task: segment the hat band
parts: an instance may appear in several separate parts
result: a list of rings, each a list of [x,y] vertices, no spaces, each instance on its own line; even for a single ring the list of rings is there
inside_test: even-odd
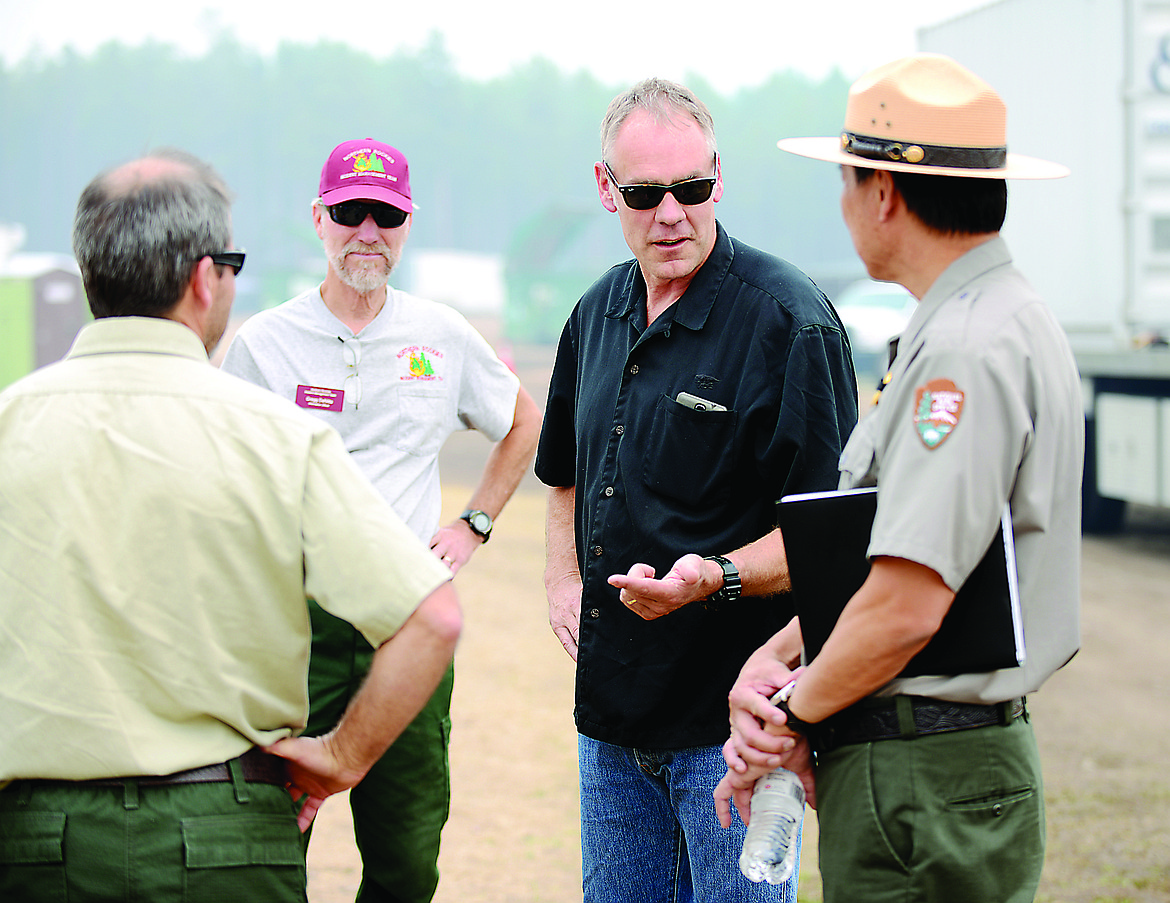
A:
[[[905,144],[857,134],[845,131],[841,135],[842,152],[868,159],[912,164],[927,167],[933,166],[972,169],[998,169],[1006,166],[1007,146],[991,147],[964,147]]]

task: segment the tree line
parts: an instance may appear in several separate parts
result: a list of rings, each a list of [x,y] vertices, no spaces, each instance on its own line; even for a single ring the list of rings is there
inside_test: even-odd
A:
[[[522,246],[516,238],[552,215],[601,218],[591,167],[599,155],[598,127],[609,100],[627,85],[603,83],[585,72],[566,72],[540,57],[491,80],[474,80],[460,75],[437,33],[423,48],[378,59],[339,43],[284,44],[267,57],[224,35],[202,57],[185,57],[172,45],[153,43],[132,47],[112,42],[85,56],[72,51],[1,67],[0,222],[21,223],[27,231],[26,250],[69,252],[72,216],[80,190],[97,172],[159,146],[178,146],[212,163],[235,191],[234,226],[237,244],[248,249],[248,281],[238,301],[247,311],[285,300],[295,279],[322,273],[321,249],[308,217],[323,161],[332,147],[344,139],[372,136],[398,147],[408,157],[417,211],[409,246],[507,254]],[[832,168],[799,161],[776,150],[775,140],[788,134],[833,134],[840,128],[848,83],[837,71],[817,82],[785,70],[761,85],[722,95],[697,76],[683,79],[712,108],[723,164],[725,195],[717,210],[720,221],[737,237],[791,260],[824,283],[859,272],[837,212],[838,177]],[[616,222],[603,228],[606,239],[587,246],[587,267],[602,267],[627,255]]]

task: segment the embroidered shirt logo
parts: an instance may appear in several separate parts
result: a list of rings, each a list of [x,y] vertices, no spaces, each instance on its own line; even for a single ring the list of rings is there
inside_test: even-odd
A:
[[[399,380],[422,380],[426,381],[443,380],[443,376],[436,372],[436,367],[441,367],[443,353],[431,347],[414,345],[404,348],[398,353],[397,357],[406,364],[406,372],[399,376]]]
[[[411,376],[420,377],[433,376],[434,372],[432,364],[423,351],[417,354],[411,353],[409,368]]]
[[[940,446],[950,435],[958,424],[964,404],[964,393],[949,379],[940,379],[931,381],[916,389],[914,413],[914,424],[920,439],[926,448],[932,450]]]

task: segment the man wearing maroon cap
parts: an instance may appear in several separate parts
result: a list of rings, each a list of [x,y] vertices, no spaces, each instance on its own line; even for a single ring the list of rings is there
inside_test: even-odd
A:
[[[533,457],[540,424],[539,408],[478,332],[455,310],[387,286],[408,237],[413,211],[407,161],[399,151],[371,138],[338,144],[325,163],[311,214],[329,265],[322,285],[248,320],[235,335],[222,368],[295,401],[338,429],[355,462],[416,534],[454,574],[490,536],[493,524]],[[429,704],[349,796],[364,870],[358,901],[429,901],[436,890],[440,832],[449,812],[448,746],[451,669]],[[307,735],[327,730],[364,678],[371,652],[360,634],[313,605],[314,642],[310,678],[311,713]],[[451,433],[470,428],[479,430],[495,443],[482,475],[460,518],[440,527],[439,449]]]

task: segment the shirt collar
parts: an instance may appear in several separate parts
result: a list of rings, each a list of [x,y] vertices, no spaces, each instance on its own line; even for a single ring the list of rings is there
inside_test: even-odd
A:
[[[967,284],[995,269],[1012,264],[1012,259],[1007,245],[1001,236],[997,236],[975,247],[951,263],[935,281],[922,298],[903,333],[903,337],[915,337],[938,308],[948,299],[960,293]]]
[[[109,317],[93,321],[82,328],[67,355],[68,358],[117,353],[148,353],[173,355],[208,362],[208,355],[201,340],[189,327],[170,319],[143,317]]]
[[[1011,256],[1006,243],[1001,236],[997,235],[972,249],[951,263],[935,281],[923,298],[924,303],[933,304],[958,292],[964,285],[994,269],[1011,263]]]
[[[707,259],[696,273],[682,298],[663,316],[670,321],[696,331],[703,328],[734,258],[734,247],[729,236],[717,220],[715,243]],[[630,263],[625,290],[618,295],[606,312],[606,316],[615,319],[630,318],[640,305],[644,306],[646,297],[646,286],[640,268],[635,260]]]

